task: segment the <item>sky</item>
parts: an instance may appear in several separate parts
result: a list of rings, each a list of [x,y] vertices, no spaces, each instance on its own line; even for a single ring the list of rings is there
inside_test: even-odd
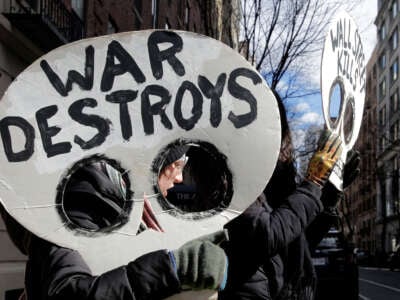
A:
[[[323,124],[324,120],[322,110],[321,96],[319,94],[303,98],[296,101],[288,107],[288,111],[295,115],[291,122],[291,127],[295,146],[302,145],[305,132],[308,127],[315,124]],[[373,24],[377,13],[377,0],[360,0],[353,11],[347,13],[353,18],[357,25],[360,32],[364,50],[366,55],[366,63],[367,63],[376,43],[376,26]]]

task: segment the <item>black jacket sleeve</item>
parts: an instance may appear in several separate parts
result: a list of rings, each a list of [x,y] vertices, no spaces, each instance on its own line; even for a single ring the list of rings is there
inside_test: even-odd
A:
[[[163,250],[149,253],[125,265],[97,276],[92,276],[91,271],[77,251],[57,246],[37,238],[32,244],[27,267],[25,281],[28,299],[32,300],[91,299],[95,300],[106,299],[110,300],[119,299],[129,300],[150,299],[162,299],[180,291],[180,284],[171,264],[168,253]]]
[[[337,224],[339,216],[323,212],[314,219],[314,220],[309,226],[306,231],[306,237],[310,250],[314,250],[315,248],[320,242],[323,238],[328,232],[331,227]]]
[[[228,276],[228,280],[242,282],[248,279],[268,257],[272,257],[289,245],[295,239],[303,233],[307,227],[322,210],[323,208],[319,199],[321,194],[321,188],[313,183],[306,181],[301,184],[281,205],[272,211],[267,210],[265,206],[265,201],[257,201],[238,217],[234,219],[225,226],[228,230],[229,236],[229,241],[224,245],[229,261],[229,272],[232,276]]]
[[[306,236],[310,249],[313,251],[322,239],[328,232],[331,227],[338,224],[339,218],[337,211],[337,205],[343,197],[343,192],[342,192],[335,188],[333,184],[328,181],[322,190],[321,198],[321,203],[323,204],[324,208],[323,212],[317,216],[306,230]]]

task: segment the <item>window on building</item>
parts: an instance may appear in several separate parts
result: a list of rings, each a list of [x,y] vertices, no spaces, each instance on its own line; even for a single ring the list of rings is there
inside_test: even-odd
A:
[[[382,70],[385,69],[386,65],[386,53],[384,52],[380,55],[379,60],[379,65]]]
[[[133,10],[134,16],[135,28],[140,29],[142,28],[143,19],[142,19],[140,11],[141,13],[142,9],[142,2],[140,1],[136,1],[132,8]]]
[[[395,141],[399,140],[400,126],[400,121],[398,120],[394,123],[393,127],[394,125],[394,131],[393,135],[394,141]]]
[[[391,13],[392,19],[395,19],[397,15],[398,11],[398,0],[394,0],[392,3],[391,8]]]
[[[381,99],[382,100],[386,95],[386,79],[384,78],[380,83],[379,87],[379,91]]]
[[[399,177],[398,160],[395,156],[392,160],[392,168],[393,166],[392,173],[391,184],[392,204],[392,208],[394,213],[397,214],[399,213]]]
[[[154,16],[156,11],[156,0],[152,0],[152,6],[151,4],[152,12],[152,16]]]
[[[379,29],[379,37],[382,42],[386,37],[386,26],[384,22],[383,25],[382,23]]]
[[[85,1],[79,0],[71,0],[71,6],[72,8],[82,21],[84,18],[84,7]]]
[[[110,34],[118,32],[118,29],[114,21],[111,17],[109,17],[107,25],[107,34]]]
[[[398,64],[398,59],[396,59],[392,65],[390,69],[391,78],[392,82],[395,82],[397,80],[398,76],[399,67]]]
[[[158,16],[157,5],[157,0],[152,0],[152,24],[153,28],[157,28],[157,27],[158,19],[157,21]]]
[[[386,106],[384,106],[380,109],[379,114],[379,125],[384,126],[386,123]]]
[[[27,2],[30,8],[36,11],[38,9],[38,5],[37,4],[38,0],[29,0],[25,1]]]
[[[379,201],[377,207],[378,213],[380,217],[384,217],[387,215],[386,212],[385,205],[386,207],[386,180],[384,177],[380,177],[382,178],[379,178],[379,183],[378,196]]]
[[[398,140],[399,138],[399,121],[397,121],[391,126],[390,131],[390,138],[391,142],[394,142]]]
[[[185,25],[188,25],[189,24],[190,12],[190,8],[188,3],[186,3],[185,12]]]
[[[382,2],[385,0],[378,0],[378,12],[381,7],[382,5]]]
[[[392,51],[396,50],[398,46],[398,28],[396,27],[394,32],[392,34],[390,38],[390,42]]]
[[[391,95],[390,100],[390,114],[392,115],[398,111],[399,107],[399,91],[397,88],[396,91]]]
[[[164,25],[165,29],[167,29],[167,30],[171,28],[171,26],[168,20],[169,19],[166,19],[165,23],[165,27]]]
[[[393,209],[391,208],[393,208],[391,199],[388,197],[390,199],[386,199],[386,216],[392,216],[393,214]]]

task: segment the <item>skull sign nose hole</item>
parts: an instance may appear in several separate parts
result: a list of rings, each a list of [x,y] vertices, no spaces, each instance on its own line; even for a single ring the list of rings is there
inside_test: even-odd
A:
[[[344,100],[344,88],[342,83],[340,79],[336,79],[333,83],[330,91],[329,104],[329,120],[330,124],[333,129],[336,129],[339,124],[339,117],[340,117],[343,104]]]

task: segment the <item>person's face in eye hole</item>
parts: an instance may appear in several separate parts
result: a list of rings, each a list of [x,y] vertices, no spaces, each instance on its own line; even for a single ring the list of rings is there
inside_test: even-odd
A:
[[[158,181],[158,185],[161,192],[164,197],[166,197],[168,193],[168,190],[173,187],[176,183],[181,183],[183,180],[183,170],[187,162],[188,158],[185,154],[184,156],[183,156],[179,159],[163,168],[159,175]]]

